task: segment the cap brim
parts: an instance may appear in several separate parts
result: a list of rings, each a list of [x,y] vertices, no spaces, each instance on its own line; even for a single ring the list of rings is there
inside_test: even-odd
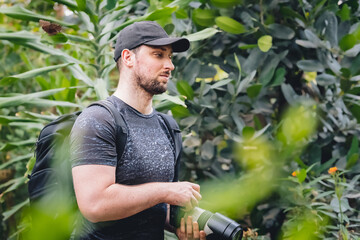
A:
[[[190,43],[188,39],[184,38],[181,38],[176,37],[172,38],[161,38],[143,43],[146,45],[155,46],[160,46],[171,45],[172,47],[173,52],[183,52],[188,50],[190,46]]]

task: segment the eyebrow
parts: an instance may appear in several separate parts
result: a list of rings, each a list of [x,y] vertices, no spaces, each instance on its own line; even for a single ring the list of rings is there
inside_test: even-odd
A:
[[[148,46],[154,49],[159,49],[165,52],[168,50],[164,47],[162,46]],[[173,54],[172,48],[170,53]]]

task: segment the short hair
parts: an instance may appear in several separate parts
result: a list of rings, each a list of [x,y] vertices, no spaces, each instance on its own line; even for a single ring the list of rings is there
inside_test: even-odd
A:
[[[120,72],[121,68],[121,65],[122,61],[121,56],[116,63],[116,66],[119,72]],[[139,50],[140,46],[139,46],[135,48],[130,50],[131,51],[136,55]]]

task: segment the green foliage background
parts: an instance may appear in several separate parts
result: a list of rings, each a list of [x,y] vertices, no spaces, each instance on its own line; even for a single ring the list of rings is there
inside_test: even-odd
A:
[[[83,108],[93,101],[106,98],[116,87],[118,75],[112,56],[114,42],[120,29],[136,21],[153,20],[162,25],[170,35],[187,37],[191,42],[191,49],[174,57],[175,70],[167,93],[154,98],[154,103],[158,111],[169,111],[177,120],[183,132],[184,146],[182,179],[201,182],[204,200],[203,207],[224,213],[257,232],[258,236],[249,232],[246,239],[359,239],[360,233],[359,139],[360,133],[360,13],[358,1],[310,0],[255,1],[241,0],[130,0],[126,1],[106,0],[69,0],[35,1],[5,1],[0,4],[0,184],[1,218],[0,237],[4,239],[20,239],[32,223],[25,213],[28,206],[27,179],[35,160],[33,153],[37,135],[43,126],[57,116]],[[50,36],[39,26],[39,19],[62,25],[62,33]],[[327,174],[328,169],[335,166],[339,169],[335,174]]]

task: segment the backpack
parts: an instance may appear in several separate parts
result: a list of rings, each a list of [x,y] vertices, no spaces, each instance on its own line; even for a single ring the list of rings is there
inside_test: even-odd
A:
[[[67,192],[72,199],[71,201],[76,202],[73,189],[70,163],[69,158],[69,134],[76,119],[81,114],[81,110],[70,114],[66,114],[54,120],[45,126],[40,133],[36,145],[35,153],[36,161],[31,174],[29,176],[28,189],[30,205],[41,200],[50,196],[59,191]],[[99,105],[105,108],[111,113],[115,120],[117,141],[116,150],[119,158],[121,158],[127,139],[127,128],[123,117],[111,102],[106,100],[102,100],[94,103],[88,106]],[[180,130],[175,120],[167,114],[156,112],[164,121],[168,129],[173,141],[175,149],[175,172],[174,181],[178,181],[178,173],[179,160],[182,144],[182,140]]]

